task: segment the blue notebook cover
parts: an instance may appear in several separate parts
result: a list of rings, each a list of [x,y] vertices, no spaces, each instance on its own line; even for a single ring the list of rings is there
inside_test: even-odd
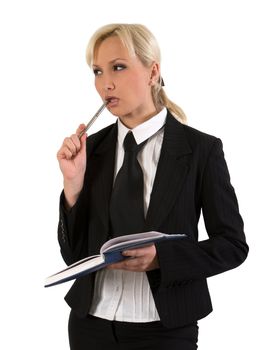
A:
[[[166,240],[179,239],[187,236],[184,234],[166,234],[154,231],[146,232],[113,238],[105,243],[101,248],[100,255],[91,256],[80,260],[55,274],[48,277],[45,282],[45,287],[48,287],[60,284],[83,276],[101,269],[109,265],[123,260],[129,258],[129,257],[121,255],[124,250],[137,248],[146,246],[159,241]]]

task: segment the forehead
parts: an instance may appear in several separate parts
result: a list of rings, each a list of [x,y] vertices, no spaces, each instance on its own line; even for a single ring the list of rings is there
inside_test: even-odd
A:
[[[118,58],[129,60],[134,59],[129,54],[128,50],[117,36],[112,36],[102,41],[97,47],[95,51],[93,63],[95,65],[99,65],[107,63],[112,61]]]

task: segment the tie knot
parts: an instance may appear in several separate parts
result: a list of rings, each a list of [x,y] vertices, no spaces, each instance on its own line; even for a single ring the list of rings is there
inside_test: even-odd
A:
[[[123,143],[125,151],[126,152],[138,152],[139,150],[139,146],[141,145],[137,145],[133,134],[130,130],[126,135],[126,136]]]
[[[135,154],[136,154],[141,150],[148,140],[149,139],[147,139],[139,144],[137,144],[133,134],[133,132],[129,131],[126,135],[123,144],[125,152],[132,152]]]

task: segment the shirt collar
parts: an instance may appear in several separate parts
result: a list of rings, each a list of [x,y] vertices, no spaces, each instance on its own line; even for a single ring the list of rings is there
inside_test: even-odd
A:
[[[145,122],[141,124],[132,129],[127,128],[118,118],[118,120],[117,125],[118,123],[118,141],[119,145],[122,145],[125,137],[128,131],[132,130],[134,136],[137,143],[138,144],[142,143],[153,135],[160,129],[163,127],[166,121],[167,111],[168,110],[164,107],[160,112]]]

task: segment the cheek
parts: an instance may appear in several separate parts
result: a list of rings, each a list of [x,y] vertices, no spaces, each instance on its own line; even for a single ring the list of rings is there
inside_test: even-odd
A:
[[[135,73],[137,72],[133,72],[133,74],[126,75],[122,84],[125,85],[127,89],[127,87],[137,89],[143,89],[146,87],[147,87],[146,79],[145,75],[141,72]]]
[[[98,93],[100,94],[102,90],[101,81],[100,83],[99,79],[96,78],[94,82],[95,87]]]
[[[151,88],[147,81],[144,78],[142,79],[143,78],[134,80],[134,85],[133,83],[134,88],[136,91],[138,96],[143,96],[141,97],[148,95],[150,92]]]
[[[145,71],[141,72],[138,72],[138,74],[135,80],[136,80],[136,83],[139,89],[143,89],[141,90],[145,92],[148,91],[150,88],[150,79],[149,74]]]

